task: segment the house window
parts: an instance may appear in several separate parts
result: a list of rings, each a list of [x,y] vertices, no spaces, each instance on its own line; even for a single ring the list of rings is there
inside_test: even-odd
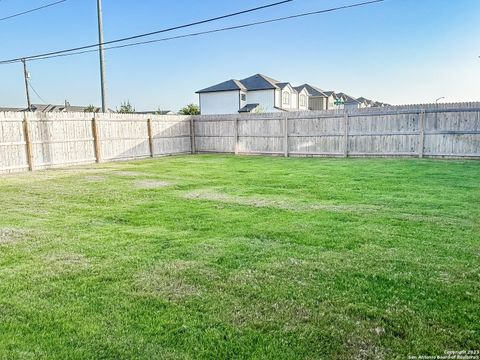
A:
[[[290,102],[290,94],[287,92],[283,92],[283,104],[284,104],[288,105]]]
[[[301,106],[305,107],[306,105],[306,96],[304,95],[300,95],[300,106]]]
[[[246,94],[241,94],[241,101],[246,101]]]

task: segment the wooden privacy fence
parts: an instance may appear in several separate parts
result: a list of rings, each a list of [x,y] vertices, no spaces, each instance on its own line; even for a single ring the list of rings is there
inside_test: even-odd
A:
[[[186,116],[151,116],[130,114],[53,113],[10,113],[0,113],[0,172],[9,172],[40,169],[86,163],[133,159],[187,153],[191,153],[191,119]]]
[[[233,153],[240,154],[270,154],[286,156],[334,156],[338,157],[355,156],[396,156],[458,158],[480,158],[480,103],[463,104],[421,105],[361,109],[347,113],[342,111],[304,112],[264,114],[202,116],[195,119],[195,143],[197,152]]]
[[[265,154],[288,156],[402,156],[480,159],[480,103],[421,105],[361,109],[347,113],[341,111],[301,112],[265,114],[185,116],[173,115],[155,116],[132,114],[50,113],[29,113],[15,112],[0,113],[0,172],[24,171],[77,164],[142,158],[187,153],[206,153]]]

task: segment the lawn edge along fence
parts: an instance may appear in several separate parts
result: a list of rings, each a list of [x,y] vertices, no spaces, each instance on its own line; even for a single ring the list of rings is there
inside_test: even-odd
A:
[[[458,103],[454,104],[426,104],[360,109],[348,112],[341,110],[329,111],[283,112],[264,114],[204,115],[194,116],[170,115],[6,112],[0,114],[0,172],[13,172],[91,163],[144,158],[179,154],[212,153],[254,154],[288,156],[363,157],[416,157],[470,159],[480,159],[480,103]]]

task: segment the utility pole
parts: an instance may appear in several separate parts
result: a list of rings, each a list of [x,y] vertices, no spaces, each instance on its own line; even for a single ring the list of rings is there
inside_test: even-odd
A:
[[[29,90],[29,86],[28,82],[29,74],[27,68],[26,60],[24,59],[20,60],[22,61],[24,69],[24,75],[25,85],[26,95],[27,99],[28,111],[31,111],[31,104]]]
[[[98,25],[99,41],[100,70],[101,86],[102,108],[103,113],[107,112],[108,108],[107,100],[106,79],[105,63],[104,54],[104,48],[103,21],[102,0],[97,0]]]

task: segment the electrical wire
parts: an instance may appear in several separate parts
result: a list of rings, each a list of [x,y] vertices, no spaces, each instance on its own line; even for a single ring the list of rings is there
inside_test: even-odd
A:
[[[6,17],[0,18],[0,21],[2,21],[10,19],[24,15],[30,13],[44,9],[50,7],[51,7],[65,2],[69,0],[61,0],[39,7],[35,8],[22,12],[12,15]]]
[[[375,0],[371,1],[342,6],[333,8],[310,12],[272,19],[243,24],[234,26],[187,34],[158,39],[114,46],[104,48],[104,50],[108,50],[124,48],[160,42],[168,41],[185,38],[192,37],[233,30],[251,27],[259,25],[283,21],[303,17],[341,10],[382,2],[385,0]],[[67,53],[34,58],[29,60],[32,61],[42,60],[60,57],[64,57],[90,53],[99,51],[99,49],[93,49],[95,50],[90,50]]]
[[[40,54],[0,61],[0,64],[19,62],[23,60],[30,60],[35,58],[42,57],[70,52],[87,49],[100,46],[101,45],[107,45],[115,43],[127,41],[149,36],[181,29],[194,26],[211,22],[236,16],[273,7],[294,1],[295,0],[283,0],[277,2],[241,11],[220,16],[190,23],[146,33],[135,35],[123,38],[90,45],[73,48]],[[68,0],[61,0],[62,2]]]
[[[39,94],[31,84],[29,80],[28,82],[28,85],[33,91],[41,101],[45,104],[47,104],[47,103]]]

